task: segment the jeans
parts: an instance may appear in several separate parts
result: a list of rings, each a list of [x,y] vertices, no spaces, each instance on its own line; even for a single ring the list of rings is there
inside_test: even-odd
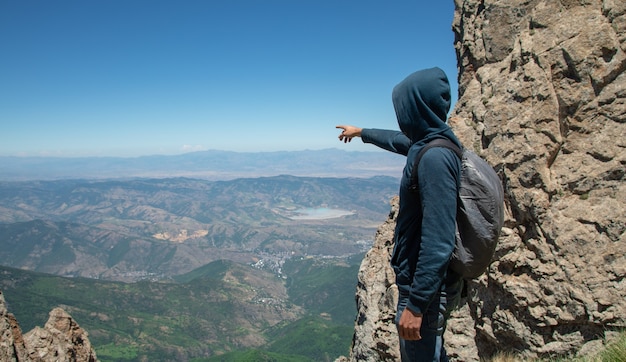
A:
[[[399,338],[402,362],[447,362],[448,358],[444,346],[444,341],[443,336],[446,328],[447,320],[452,310],[459,306],[463,281],[459,279],[457,282],[442,286],[443,287],[425,312],[424,310],[422,324],[420,330],[421,340],[410,341]],[[395,322],[397,326],[408,301],[408,293],[400,291]]]

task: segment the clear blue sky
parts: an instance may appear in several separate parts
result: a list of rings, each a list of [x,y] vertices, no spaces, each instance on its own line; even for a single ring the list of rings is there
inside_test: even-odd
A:
[[[456,63],[451,26],[454,8],[453,1],[381,0],[62,0],[0,0],[0,156],[135,156],[153,154],[175,154],[199,150],[216,149],[242,152],[339,148],[350,150],[373,150],[359,141],[348,145],[338,142],[335,125],[348,123],[366,127],[397,128],[390,96],[393,86],[415,70],[435,66],[443,68],[453,85],[453,100],[456,100]]]

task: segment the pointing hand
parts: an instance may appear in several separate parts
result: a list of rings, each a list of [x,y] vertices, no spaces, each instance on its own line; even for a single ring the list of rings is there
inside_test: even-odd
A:
[[[345,142],[343,143],[347,143],[349,142],[355,137],[359,137],[361,136],[362,128],[354,127],[356,126],[346,125],[339,125],[335,127],[339,129],[343,129],[343,130],[339,136],[339,140]]]

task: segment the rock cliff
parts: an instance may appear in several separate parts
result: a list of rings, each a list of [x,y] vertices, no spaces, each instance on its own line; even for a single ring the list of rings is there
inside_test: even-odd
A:
[[[505,225],[495,259],[488,273],[470,283],[470,292],[466,305],[450,320],[446,341],[452,360],[475,361],[501,351],[508,351],[525,358],[561,355],[589,355],[597,350],[618,331],[626,328],[626,190],[624,179],[626,168],[626,2],[619,0],[455,0],[454,32],[459,74],[459,98],[449,122],[464,143],[490,162],[500,175],[505,189],[507,212]],[[393,285],[393,274],[388,265],[397,208],[393,199],[390,218],[378,229],[375,244],[362,263],[357,290],[358,315],[351,354],[347,361],[381,361],[398,359],[397,337],[393,323],[393,311],[397,294]]]
[[[8,312],[3,295],[0,291],[0,361],[29,362],[97,362],[96,354],[89,341],[87,333],[62,308],[56,308],[51,311],[49,319],[43,328],[38,327],[25,334],[23,334],[14,316]]]

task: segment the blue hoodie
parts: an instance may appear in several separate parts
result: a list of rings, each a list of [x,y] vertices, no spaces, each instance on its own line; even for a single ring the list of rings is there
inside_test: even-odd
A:
[[[401,294],[408,295],[408,308],[417,313],[424,313],[439,291],[447,284],[457,283],[460,277],[447,269],[455,244],[457,196],[460,179],[460,161],[453,151],[439,147],[431,148],[423,155],[418,167],[418,192],[411,190],[411,175],[416,157],[425,144],[437,138],[446,138],[460,146],[459,142],[446,122],[450,104],[450,87],[445,73],[438,67],[412,73],[394,88],[392,98],[400,131],[372,129],[363,129],[361,136],[363,142],[374,144],[384,149],[407,156],[400,185],[399,196],[400,200],[394,239],[395,243],[391,263],[396,275],[396,283]]]

